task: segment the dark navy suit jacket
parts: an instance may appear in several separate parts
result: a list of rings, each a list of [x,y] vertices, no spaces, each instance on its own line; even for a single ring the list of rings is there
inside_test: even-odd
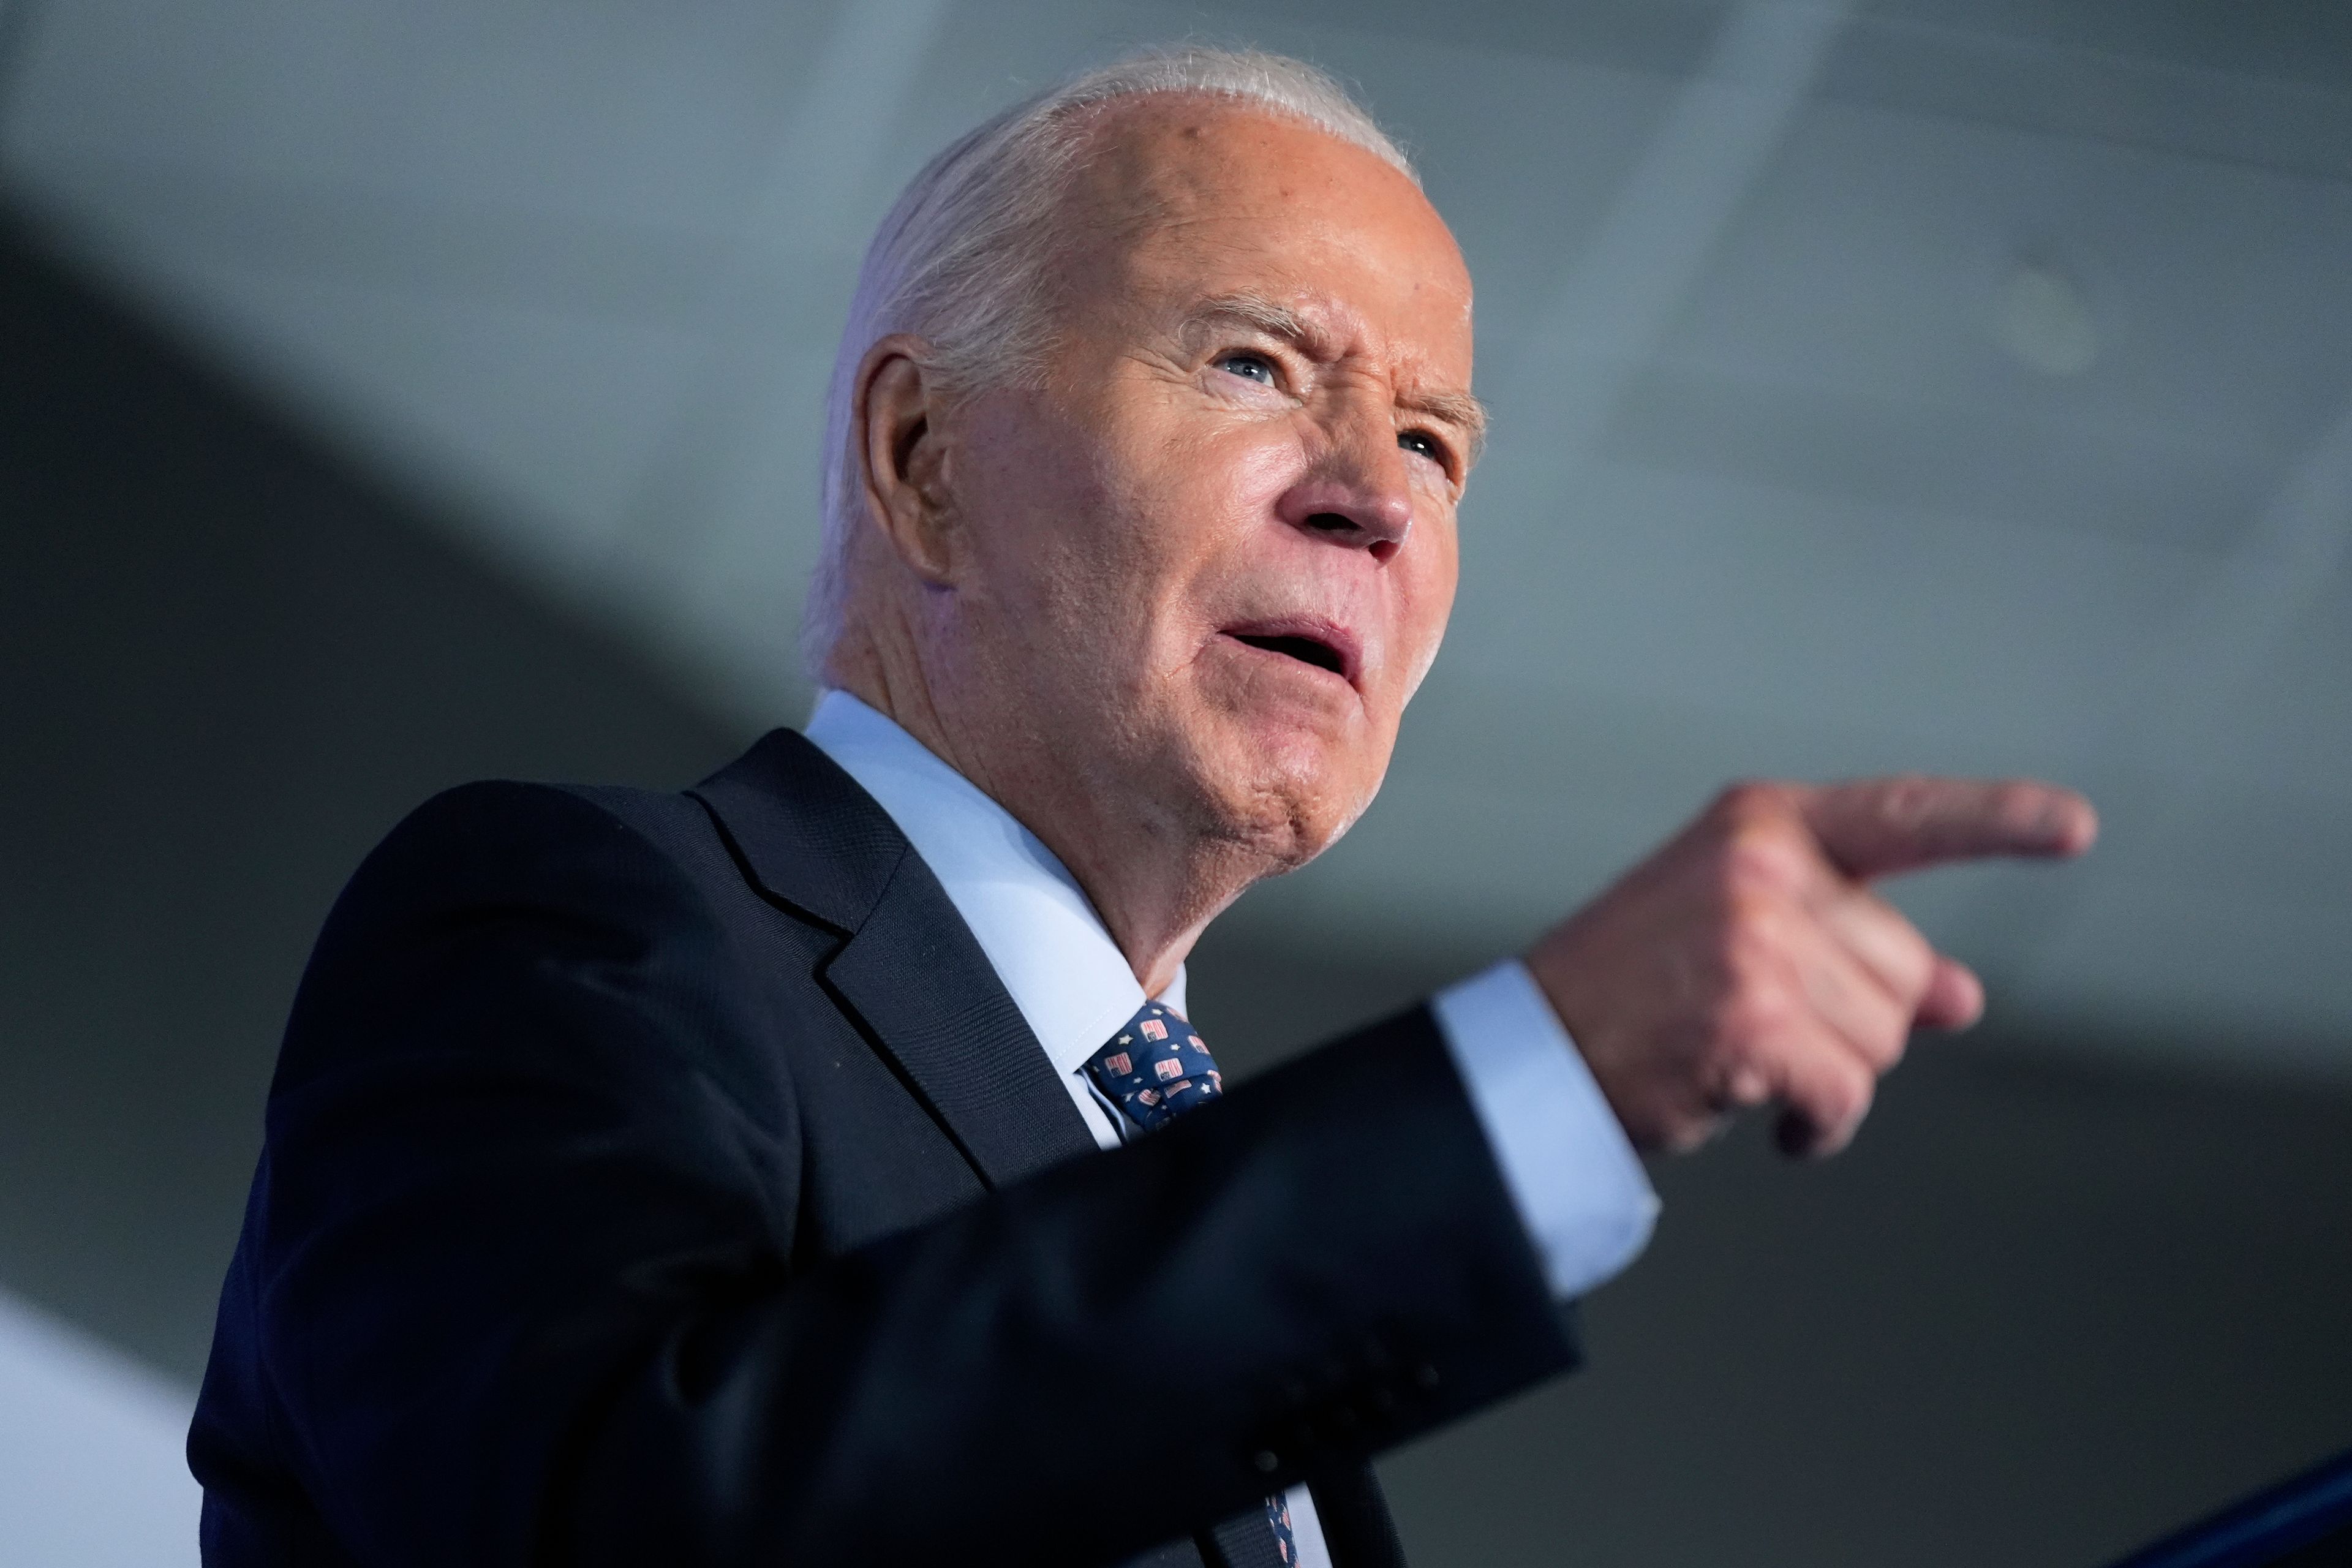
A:
[[[1259,1499],[1307,1479],[1339,1568],[1390,1568],[1402,1560],[1366,1461],[1373,1453],[1570,1365],[1575,1352],[1432,1018],[1417,1008],[1262,1076],[1146,1141],[1102,1153],[937,880],[872,799],[798,734],[782,731],[688,794],[486,783],[438,796],[397,828],[360,868],[327,921],[296,1000],[268,1104],[266,1139],[189,1444],[210,1564],[961,1564],[1244,1563],[1271,1548]]]

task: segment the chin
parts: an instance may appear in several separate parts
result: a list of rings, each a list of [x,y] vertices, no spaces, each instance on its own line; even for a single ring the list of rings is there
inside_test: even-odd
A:
[[[1215,837],[1249,847],[1272,874],[1306,864],[1340,837],[1368,805],[1379,776],[1344,739],[1295,727],[1250,723],[1219,727],[1223,732],[1199,754],[1202,789]],[[1361,783],[1370,771],[1370,787]]]

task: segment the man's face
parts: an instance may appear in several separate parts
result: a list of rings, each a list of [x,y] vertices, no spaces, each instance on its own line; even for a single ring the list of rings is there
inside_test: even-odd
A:
[[[1024,754],[1075,773],[1094,800],[1132,803],[1133,830],[1232,838],[1283,868],[1312,857],[1351,824],[1379,788],[1405,704],[1435,655],[1456,584],[1455,510],[1475,444],[1470,281],[1450,233],[1410,181],[1372,154],[1283,118],[1202,100],[1167,96],[1117,107],[1070,201],[1052,348],[1043,387],[982,394],[950,419],[944,471],[961,563],[929,662],[951,705],[1021,733]]]

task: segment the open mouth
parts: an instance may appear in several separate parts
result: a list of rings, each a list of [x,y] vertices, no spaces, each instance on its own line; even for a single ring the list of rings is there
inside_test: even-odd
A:
[[[1316,617],[1288,616],[1225,627],[1223,635],[1263,653],[1278,656],[1337,677],[1353,686],[1359,675],[1360,659],[1354,636],[1345,627]]]
[[[1276,636],[1232,634],[1238,641],[1252,647],[1288,657],[1343,677],[1346,673],[1344,659],[1338,650],[1312,637],[1289,635]]]

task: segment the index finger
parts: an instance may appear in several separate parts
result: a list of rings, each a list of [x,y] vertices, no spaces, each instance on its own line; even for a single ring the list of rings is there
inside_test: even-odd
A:
[[[2097,816],[2086,799],[2073,790],[2032,780],[1981,780],[1902,775],[1807,787],[1796,802],[1803,819],[1832,862],[1851,877],[1873,878],[1945,863],[1990,857],[2066,858],[2086,850],[2097,835]]]

